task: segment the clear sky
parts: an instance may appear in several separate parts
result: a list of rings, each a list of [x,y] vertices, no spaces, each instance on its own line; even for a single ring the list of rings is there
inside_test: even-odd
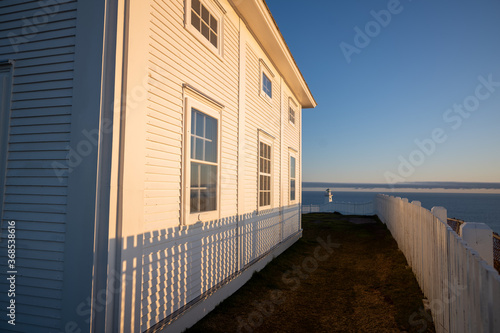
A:
[[[408,0],[394,1],[362,0],[357,1],[309,0],[266,0],[318,104],[317,108],[303,110],[303,181],[383,183],[398,181],[447,181],[500,182],[500,0]]]

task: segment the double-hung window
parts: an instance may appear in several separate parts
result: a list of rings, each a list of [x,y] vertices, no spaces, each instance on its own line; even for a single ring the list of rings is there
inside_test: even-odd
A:
[[[217,176],[218,172],[217,155],[217,119],[209,116],[193,108],[191,110],[191,165],[190,212],[195,213],[213,211],[217,210]]]
[[[186,98],[186,147],[184,189],[184,215],[185,213],[184,224],[190,224],[199,221],[205,221],[214,220],[219,218],[219,181],[220,169],[219,158],[220,114],[214,109],[191,98]]]
[[[295,201],[296,199],[296,159],[294,156],[290,156],[290,168],[289,172],[290,174],[289,178],[290,182],[290,192],[289,196],[290,200],[291,203]]]
[[[259,177],[258,206],[261,207],[266,207],[271,206],[272,180],[272,145],[262,141],[259,141]]]

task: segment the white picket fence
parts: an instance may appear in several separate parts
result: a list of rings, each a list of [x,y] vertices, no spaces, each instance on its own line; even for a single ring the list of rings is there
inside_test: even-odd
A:
[[[338,212],[345,215],[374,215],[374,209],[373,202],[362,203],[340,202],[332,202],[319,205],[302,205],[302,213],[304,214],[308,213],[325,212]]]
[[[446,219],[446,210],[434,207],[432,212],[424,208],[417,202],[409,203],[407,199],[397,198],[385,195],[377,195],[374,204],[374,212],[389,229],[412,269],[423,292],[428,299],[437,332],[500,332],[500,276],[494,268],[486,264],[474,250],[467,246],[465,242],[448,226]]]

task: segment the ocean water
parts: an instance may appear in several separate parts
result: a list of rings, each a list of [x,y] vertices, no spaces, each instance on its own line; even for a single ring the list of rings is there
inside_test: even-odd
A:
[[[430,210],[433,206],[441,206],[447,209],[449,218],[455,218],[463,220],[467,222],[478,222],[485,223],[496,232],[500,234],[500,194],[455,193],[427,193],[419,192],[415,193],[411,192],[386,192],[385,194],[398,197],[406,198],[410,201],[420,201],[423,207]],[[350,192],[337,192],[333,191],[333,201],[348,202],[368,202],[372,201],[377,193],[371,192],[356,191]],[[311,204],[320,204],[324,202],[324,191],[302,191],[302,202],[304,205]]]

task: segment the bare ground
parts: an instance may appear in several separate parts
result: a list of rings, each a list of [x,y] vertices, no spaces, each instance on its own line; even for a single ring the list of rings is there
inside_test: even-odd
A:
[[[386,227],[375,217],[350,217],[337,214],[318,213],[303,215],[303,237],[285,252],[252,277],[249,282],[187,332],[417,332],[435,332],[429,315],[423,309],[422,294],[413,274],[406,261]]]

